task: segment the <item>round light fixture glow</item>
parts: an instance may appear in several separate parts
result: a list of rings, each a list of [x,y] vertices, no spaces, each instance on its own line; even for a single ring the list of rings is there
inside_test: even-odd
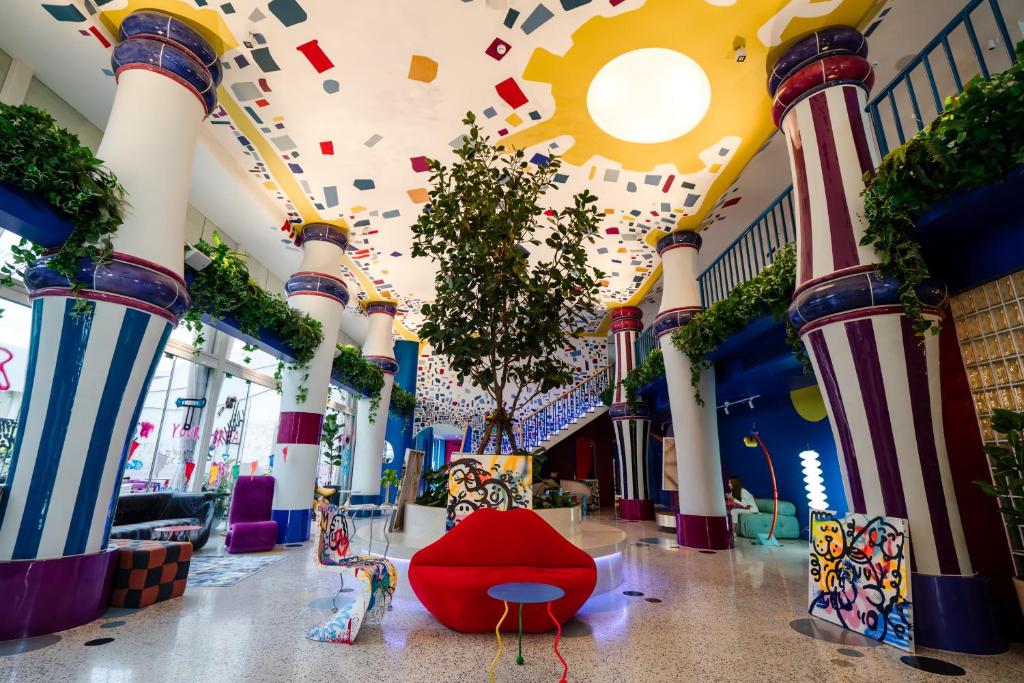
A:
[[[711,86],[706,74],[697,62],[680,52],[663,48],[644,48],[622,54],[605,64],[591,81],[587,95],[587,108],[594,122],[607,133],[623,141],[635,143],[659,143],[677,138],[694,129],[707,114],[711,101]]]

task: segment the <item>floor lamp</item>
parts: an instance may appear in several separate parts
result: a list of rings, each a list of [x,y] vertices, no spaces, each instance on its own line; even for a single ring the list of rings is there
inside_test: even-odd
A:
[[[766,459],[771,479],[773,492],[773,505],[772,522],[768,534],[760,533],[757,534],[757,544],[772,546],[779,546],[780,544],[774,535],[778,514],[778,495],[776,478],[771,456],[763,440],[755,429],[751,435],[744,437],[743,441],[746,446],[754,448],[759,446],[763,452]]]

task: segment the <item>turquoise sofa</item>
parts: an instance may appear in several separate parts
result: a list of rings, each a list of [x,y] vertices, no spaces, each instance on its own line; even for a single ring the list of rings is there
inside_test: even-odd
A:
[[[758,533],[767,534],[770,529],[772,520],[773,503],[772,499],[755,499],[759,513],[739,513],[736,534],[742,537],[756,539]],[[774,536],[778,539],[795,539],[800,538],[800,527],[794,505],[787,501],[780,500],[778,504],[779,512]]]

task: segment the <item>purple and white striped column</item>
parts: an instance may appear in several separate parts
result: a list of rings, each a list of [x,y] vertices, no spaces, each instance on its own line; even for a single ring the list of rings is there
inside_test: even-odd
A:
[[[394,356],[393,323],[397,310],[396,302],[388,300],[362,302],[369,321],[367,335],[362,348],[364,358],[380,367],[384,376],[384,385],[381,390],[379,405],[375,412],[370,399],[362,398],[358,401],[353,466],[352,489],[357,495],[371,498],[358,498],[362,502],[376,502],[380,493],[383,459],[390,398],[399,366]]]
[[[726,549],[734,546],[727,522],[715,403],[715,379],[713,369],[704,369],[699,391],[706,404],[702,406],[697,403],[691,383],[690,360],[671,342],[671,333],[684,325],[702,309],[697,276],[697,260],[702,241],[698,232],[678,231],[665,236],[657,244],[663,267],[663,292],[659,312],[654,323],[654,331],[663,353],[675,442],[679,487],[679,513],[677,519],[677,536],[679,545],[702,549]]]
[[[790,152],[798,230],[797,286],[789,313],[811,358],[816,375],[826,397],[850,510],[870,514],[880,514],[909,519],[918,644],[958,650],[957,626],[941,614],[940,604],[957,604],[957,619],[968,624],[984,590],[974,578],[953,486],[942,424],[938,336],[916,337],[900,303],[898,279],[877,275],[878,256],[872,247],[859,244],[866,226],[863,210],[863,174],[872,172],[880,160],[877,147],[863,110],[874,78],[863,35],[849,27],[820,30],[795,44],[777,61],[768,84],[774,98],[773,117],[786,136]],[[938,319],[946,299],[945,286],[932,282],[918,288],[927,318]]]
[[[320,440],[340,322],[349,294],[346,283],[338,276],[348,239],[345,229],[325,223],[311,223],[304,226],[295,242],[304,250],[300,269],[291,276],[285,286],[289,304],[322,324],[323,340],[307,366],[287,369],[283,372],[281,410],[273,468],[275,483],[272,517],[278,524],[278,543],[304,542],[310,537],[311,505],[320,455]]]
[[[87,283],[85,289],[73,294],[69,280],[48,267],[51,257],[44,257],[27,272],[24,280],[34,307],[26,387],[8,479],[8,494],[0,504],[0,591],[6,607],[0,610],[0,640],[54,632],[93,620],[105,609],[113,552],[105,549],[127,454],[151,378],[172,328],[190,305],[183,274],[184,229],[193,154],[200,125],[215,103],[215,84],[219,77],[218,54],[197,32],[182,22],[157,12],[138,12],[124,19],[112,58],[118,84],[110,118],[98,154],[126,189],[125,221],[113,239],[113,253],[107,262],[80,261],[77,281]],[[75,310],[75,296],[88,301],[92,310],[83,316]]]
[[[618,471],[621,497],[619,514],[621,518],[632,520],[654,520],[654,504],[649,498],[647,474],[647,457],[650,427],[649,409],[646,403],[638,399],[631,405],[627,402],[626,391],[620,383],[636,365],[636,340],[643,328],[641,308],[623,305],[611,311],[616,358],[615,369],[615,388],[609,414],[613,422],[619,456]]]

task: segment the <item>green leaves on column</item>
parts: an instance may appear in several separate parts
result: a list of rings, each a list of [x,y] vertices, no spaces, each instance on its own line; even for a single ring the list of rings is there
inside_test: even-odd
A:
[[[707,366],[705,357],[730,336],[740,331],[759,317],[770,315],[777,320],[786,320],[786,314],[794,292],[796,277],[796,252],[793,243],[782,247],[775,254],[773,262],[754,278],[735,287],[726,298],[715,303],[706,310],[697,314],[687,323],[671,334],[672,345],[688,356],[691,366],[691,383],[695,392],[695,398],[699,405],[704,405],[699,389],[703,369]],[[803,350],[794,334],[789,333],[789,337],[794,344],[794,352],[803,360]]]

